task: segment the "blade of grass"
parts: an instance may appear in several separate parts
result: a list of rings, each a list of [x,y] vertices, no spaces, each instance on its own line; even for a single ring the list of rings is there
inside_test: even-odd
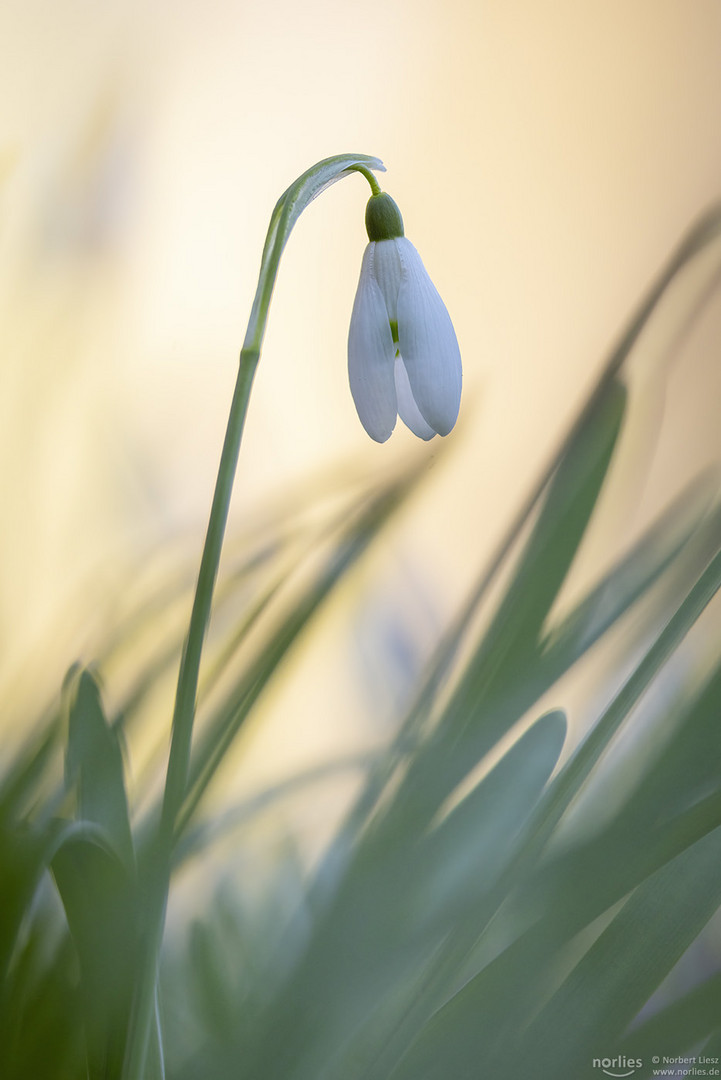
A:
[[[503,868],[562,750],[566,718],[555,712],[541,718],[509,751],[468,797],[431,833],[390,851],[366,850],[362,861],[355,862],[331,906],[325,908],[298,967],[267,1015],[256,1021],[248,1075],[267,1076],[286,1075],[293,1065],[294,1080],[318,1080],[344,1074],[341,1060],[351,1036],[356,1036],[377,1010],[392,1009],[395,997],[409,980],[423,970],[428,959],[439,947],[460,912],[490,890]],[[285,1033],[281,1044],[271,1036],[277,1029]],[[382,1060],[377,1075],[388,1075]]]
[[[458,1080],[473,1080],[481,1073],[500,1078],[523,1076],[549,1077],[581,1075],[593,1056],[609,1057],[609,1047],[616,1047],[626,1027],[711,916],[721,900],[721,829],[716,828],[646,879],[633,894],[522,1037],[519,1053],[514,1053],[524,1020],[538,1012],[559,957],[558,940],[548,940],[540,927],[532,929],[433,1017],[393,1075],[393,1080],[442,1080],[451,1075]]]
[[[633,1074],[645,1080],[654,1075],[653,1057],[678,1056],[688,1054],[719,1029],[721,1018],[721,974],[715,974],[676,1001],[662,1009],[633,1030],[621,1043],[619,1052],[629,1057],[640,1058],[645,1064]]]
[[[461,921],[446,943],[445,952],[428,982],[426,1009],[438,1000],[444,988],[449,989],[458,966],[510,893],[530,877],[531,872],[555,827],[565,813],[618,728],[665,661],[680,642],[721,585],[721,551],[711,562],[625,684],[606,710],[596,726],[542,796],[524,841],[514,853],[511,863],[485,902],[479,905],[472,919]],[[444,1012],[451,1032],[443,1042],[450,1044],[458,1035],[458,1017],[468,1015],[483,1003],[486,983],[482,973],[454,997]],[[419,1057],[423,1057],[426,1038],[421,1036]],[[420,999],[417,1006],[420,1015],[424,1004]],[[483,1031],[483,1025],[477,1025],[477,1031]],[[437,1037],[429,1034],[431,1042]]]
[[[619,728],[665,662],[669,658],[719,589],[721,582],[721,550],[710,562],[678,609],[658,636],[634,672],[626,682],[578,750],[556,779],[539,811],[539,818],[534,845],[543,843],[575,798],[584,782]]]
[[[176,868],[200,853],[232,831],[255,820],[258,815],[278,801],[287,797],[330,776],[334,776],[341,772],[366,770],[376,758],[378,754],[352,754],[302,770],[268,787],[256,795],[245,800],[222,815],[216,815],[206,823],[197,826],[181,835],[175,849],[174,864]]]
[[[528,1029],[518,1053],[497,1064],[497,1078],[532,1074],[540,1080],[579,1074],[592,1058],[607,1056],[609,1046],[615,1046],[630,1023],[711,917],[721,901],[721,830],[715,830],[653,875],[636,890]]]
[[[526,671],[525,675],[505,705],[495,703],[497,711],[506,710],[508,728],[614,625],[657,580],[701,529],[715,547],[721,539],[721,511],[710,514],[707,505],[712,493],[710,477],[704,476],[694,481],[660,516],[620,562],[615,565],[560,623],[549,630],[541,644],[542,654]],[[399,732],[388,749],[371,769],[365,786],[326,854],[317,875],[315,891],[327,892],[350,858],[383,792],[401,762],[416,751],[421,736],[419,731],[428,715],[444,674],[448,669],[466,623],[462,622],[457,624],[441,644],[427,676]],[[482,731],[477,748],[470,735],[458,751],[465,764],[481,759],[486,734]]]
[[[67,710],[69,715],[66,760],[66,785],[77,787],[78,819],[96,824],[107,833],[119,858],[130,868],[134,866],[134,853],[124,779],[124,766],[118,731],[110,726],[106,720],[96,679],[88,670],[71,670],[66,685]]]
[[[415,919],[427,934],[431,928],[440,934],[441,948],[437,956],[441,964],[447,952],[447,936],[482,904],[507,865],[561,753],[566,731],[565,715],[555,711],[540,718],[506,753],[498,764],[418,846],[418,854],[409,871],[402,874],[402,892],[378,899],[383,907],[394,907],[407,925]],[[413,999],[399,1015],[396,1024],[385,1034],[381,1052],[370,1056],[362,1080],[389,1075],[405,1049],[432,1012],[430,996],[438,974],[438,962],[433,959],[414,990]],[[347,933],[357,939],[351,925]],[[374,858],[382,866],[382,854]]]
[[[626,403],[625,389],[612,381],[558,466],[545,496],[540,515],[494,618],[426,743],[415,754],[394,798],[375,827],[396,833],[406,831],[412,835],[424,826],[473,766],[496,744],[517,717],[517,711],[497,707],[507,685],[523,695],[527,668],[532,665],[540,632],[583,537],[601,489],[618,437]]]
[[[89,1080],[101,1080],[108,1076],[118,1076],[122,1066],[127,1025],[138,958],[138,925],[135,883],[126,866],[114,853],[112,841],[100,828],[78,827],[60,844],[52,860],[53,873],[77,952],[81,976],[81,996],[86,1043]]]
[[[249,715],[250,711],[294,643],[333,590],[359,558],[412,489],[423,472],[417,465],[399,478],[384,486],[350,522],[336,542],[324,565],[301,596],[270,635],[267,643],[236,686],[226,702],[218,708],[198,740],[191,767],[187,796],[179,819],[178,835],[184,830],[231,743]]]

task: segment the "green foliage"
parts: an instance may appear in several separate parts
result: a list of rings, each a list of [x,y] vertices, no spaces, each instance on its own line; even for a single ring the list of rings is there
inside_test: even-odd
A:
[[[169,667],[178,661],[181,635],[164,613],[184,588],[166,587],[127,623],[156,637],[153,652],[139,649],[127,685],[114,687],[112,673],[124,633],[109,639],[94,669],[71,667],[59,702],[46,713],[0,781],[0,1074],[4,1079],[123,1077],[143,980],[150,971],[150,1042],[143,1075],[181,1080],[459,1080],[478,1077],[576,1080],[593,1074],[593,1057],[642,1058],[635,1075],[649,1077],[651,1057],[721,1046],[721,983],[717,965],[676,986],[673,975],[721,904],[721,668],[717,641],[704,676],[682,682],[673,696],[658,693],[655,713],[646,700],[721,584],[721,512],[708,477],[690,486],[581,598],[560,615],[559,597],[598,507],[629,408],[623,370],[638,336],[675,275],[720,232],[721,216],[710,214],[685,239],[623,335],[587,402],[486,571],[469,588],[469,599],[420,676],[412,703],[386,746],[289,777],[221,812],[207,809],[222,765],[268,699],[290,656],[423,480],[425,462],[415,463],[303,521],[282,520],[247,547],[222,580],[199,686],[197,718],[171,837],[171,907],[187,873],[201,875],[209,901],[186,887],[157,957],[148,918],[162,809],[162,759],[148,735]],[[258,842],[267,809],[314,797],[315,785],[349,771],[358,779],[356,796],[319,859],[309,867],[288,838],[270,843],[259,882],[242,854]],[[564,704],[569,677],[593,669],[594,650],[605,639],[615,644],[623,666],[611,672],[587,733],[570,745]],[[654,748],[623,792],[614,791],[608,751],[618,752],[619,736],[642,721],[654,730]],[[268,240],[283,247],[298,207],[357,159],[322,170],[279,203]],[[609,794],[606,814],[594,814],[599,788]],[[133,750],[132,784],[125,756],[126,742]]]

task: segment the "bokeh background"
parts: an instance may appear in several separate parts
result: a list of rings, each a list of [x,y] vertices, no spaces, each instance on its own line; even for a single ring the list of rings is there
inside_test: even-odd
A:
[[[451,437],[426,449],[429,480],[371,576],[356,578],[356,624],[334,608],[272,704],[291,700],[298,746],[279,733],[273,748],[307,761],[347,738],[379,704],[349,692],[364,612],[409,654],[421,653],[454,608],[591,384],[625,319],[693,216],[721,194],[721,8],[716,0],[443,0],[308,0],[173,0],[3,0],[0,12],[0,260],[2,525],[0,531],[0,640],[2,683],[17,699],[57,685],[71,659],[91,659],[100,610],[159,552],[200,549],[234,376],[269,216],[278,196],[298,174],[323,157],[348,150],[380,156],[389,168],[384,180],[453,317],[464,358],[465,388],[461,420]],[[380,476],[419,446],[402,426],[384,447],[370,443],[357,421],[346,377],[346,334],[363,248],[366,183],[353,176],[330,190],[302,216],[284,257],[250,410],[232,513],[233,529],[249,528],[261,509],[315,475]],[[634,419],[589,567],[609,558],[688,477],[719,455],[721,302],[711,302],[660,377],[664,351],[650,340],[635,363]],[[366,684],[381,683],[384,659],[365,649]]]

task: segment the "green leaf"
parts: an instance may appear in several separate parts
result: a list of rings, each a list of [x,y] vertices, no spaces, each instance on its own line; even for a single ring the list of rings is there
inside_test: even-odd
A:
[[[191,984],[194,989],[194,1006],[199,1021],[217,1041],[229,1041],[238,1022],[236,1012],[235,989],[230,979],[230,965],[214,930],[196,918],[191,925],[189,939],[189,964],[191,976]]]
[[[530,914],[511,910],[508,919],[529,925],[502,953],[475,976],[444,1010],[443,1044],[463,1041],[466,1031],[473,1030],[477,1044],[489,1058],[516,1040],[519,1032],[556,977],[558,965],[573,938],[655,872],[721,825],[721,798],[717,795],[665,826],[650,833],[636,829],[620,841],[619,832],[582,845],[562,862],[563,873],[553,863],[545,872],[524,882],[519,891]],[[548,889],[547,877],[552,878],[553,890]]]
[[[123,758],[117,730],[110,727],[106,720],[97,683],[92,674],[86,670],[71,670],[65,685],[69,720],[66,762],[66,784],[77,784],[77,819],[97,824],[108,835],[118,855],[130,867],[135,862],[124,781]]]
[[[462,1049],[479,1060],[482,1053],[491,1052],[497,1039],[504,1046],[503,1032],[517,1028],[519,1018],[532,1012],[537,983],[542,981],[564,937],[557,932],[564,922],[561,914],[558,923],[552,918],[510,948],[508,953],[470,982],[439,1015],[419,1041],[419,1048],[399,1075],[409,1080],[423,1060],[427,1072],[418,1071],[418,1077],[439,1076],[452,1060],[450,1047],[467,1040],[463,1033],[472,1028],[471,1050]],[[627,714],[662,665],[702,611],[721,584],[721,553],[716,555],[593,730],[542,797],[528,839],[515,853],[511,865],[499,883],[494,901],[487,906],[486,918],[523,882],[532,887],[530,873],[547,840]],[[667,854],[679,842],[682,848],[708,824],[708,811],[718,812],[718,807],[700,806],[701,820],[680,821],[677,836],[661,834],[659,844]],[[602,889],[600,909],[594,911],[592,902],[583,913],[582,926],[613,901]],[[654,868],[646,861],[647,851],[636,854],[642,875]],[[568,933],[579,928],[570,914]],[[704,836],[691,850],[705,843]],[[683,850],[672,865],[687,853]],[[632,887],[633,879],[625,884]]]
[[[29,806],[37,802],[39,790],[46,778],[53,755],[58,747],[61,728],[60,712],[56,709],[46,715],[27,739],[14,760],[10,762],[0,782],[0,822],[21,819]]]
[[[375,1025],[404,996],[421,973],[425,984],[431,972],[429,966],[460,917],[470,918],[481,897],[492,889],[561,753],[566,728],[564,715],[554,712],[539,719],[463,801],[426,836],[406,840],[401,836],[388,848],[386,835],[364,845],[330,906],[324,908],[323,917],[288,988],[259,1029],[258,1057],[252,1059],[253,1075],[283,1075],[288,1062],[303,1053],[304,1063],[297,1078],[345,1074],[342,1060],[350,1033],[363,1044],[363,1024]],[[414,1029],[428,1016],[436,997],[414,993],[415,1002],[407,1019]],[[374,1067],[380,1076],[389,1073],[386,1055]],[[276,1046],[269,1032],[283,1028],[283,1043]],[[397,1056],[395,1040],[388,1047],[387,1056],[391,1061]],[[405,1024],[396,1034],[402,1040],[406,1035]]]
[[[721,660],[694,699],[681,709],[672,734],[653,766],[643,777],[624,810],[624,816],[636,816],[644,825],[653,825],[672,819],[721,788],[718,763],[721,758],[721,726],[718,719],[721,714]]]
[[[608,707],[592,731],[542,796],[528,840],[516,854],[507,874],[499,885],[496,900],[497,907],[512,890],[524,882],[532,882],[531,871],[554,829],[575,798],[591,771],[622,722],[662,665],[696,620],[721,584],[721,552],[716,555],[633,673]],[[642,877],[658,864],[706,832],[716,821],[719,808],[716,797],[712,796],[680,817],[666,830],[646,837],[647,848],[637,852],[635,871]],[[604,892],[608,885],[601,885],[599,891],[603,900],[598,908],[584,911],[582,925],[612,903],[624,881],[623,873],[619,877],[611,870],[611,893]],[[549,941],[554,941],[554,934],[545,923],[537,937],[543,956],[549,952]],[[483,992],[484,981],[482,972],[476,990],[469,989],[470,994]],[[540,963],[539,956],[532,954],[531,967]],[[574,917],[569,916],[569,930],[575,926]],[[633,873],[630,880],[626,879],[626,887],[633,887]],[[628,859],[634,861],[634,852],[629,849]],[[588,896],[588,881],[583,894]]]
[[[395,898],[396,905],[410,923],[416,910],[422,923],[430,918],[450,929],[460,916],[475,908],[481,896],[487,893],[510,858],[522,828],[529,818],[561,754],[566,733],[566,717],[556,710],[540,718],[518,739],[490,772],[421,842],[415,861],[415,872],[406,879],[402,894]]]
[[[460,689],[458,706],[447,711],[444,722],[454,728],[469,725],[466,705],[469,694],[481,687],[485,699],[492,699],[507,680],[518,674],[538,646],[542,629],[578,550],[599,496],[620,431],[626,405],[626,390],[619,382],[611,384],[562,460],[551,482],[537,521],[507,590]]]
[[[657,760],[650,765],[638,787],[611,822],[589,840],[581,842],[539,869],[523,892],[528,921],[537,918],[537,911],[545,911],[546,937],[553,937],[557,947],[613,904],[655,870],[721,824],[721,782],[716,764],[721,753],[718,718],[721,707],[721,664],[702,688],[680,712],[674,734]]]
[[[715,1059],[715,1063],[721,1062],[721,1029],[717,1029],[715,1033],[703,1046],[703,1053],[711,1059]]]
[[[619,383],[612,383],[563,459],[551,483],[537,521],[496,614],[429,739],[412,760],[395,799],[388,809],[388,829],[415,832],[435,814],[442,802],[533,702],[527,695],[528,668],[536,662],[541,631],[583,537],[601,489],[620,430],[626,402],[626,391]]]
[[[624,684],[592,730],[552,785],[540,809],[536,844],[544,843],[557,823],[576,797],[583,784],[628,715],[664,664],[669,658],[721,586],[721,550],[710,562],[693,587],[656,639],[632,674]]]
[[[493,964],[461,991],[430,1021],[395,1073],[392,1080],[474,1080],[479,1075],[492,1075],[495,1079],[531,1076],[536,1080],[581,1076],[594,1056],[609,1056],[611,1048],[617,1047],[626,1028],[721,903],[721,829],[716,829],[646,880],[632,895],[547,1004],[539,1011],[560,955],[555,949],[549,951],[554,962],[551,967],[541,966],[543,938],[532,935],[510,947],[513,963]],[[520,1028],[534,1012],[539,1013],[523,1034]],[[526,975],[531,975],[530,992],[526,986]]]
[[[6,819],[0,821],[0,892],[2,899],[0,906],[0,1049],[8,1043],[15,989],[14,978],[10,971],[13,954],[16,950],[21,928],[27,917],[33,897],[50,854],[50,847],[46,830],[27,823],[17,823]]]
[[[642,537],[563,619],[549,629],[542,642],[541,670],[546,684],[570,668],[659,578],[698,533],[701,527],[716,540],[715,548],[721,538],[721,513],[717,507],[709,514],[711,490],[708,481],[711,477],[702,477],[690,484],[662,513]],[[713,495],[717,485],[713,477]]]
[[[77,953],[81,976],[81,994],[90,1080],[119,1076],[121,1071],[133,989],[139,957],[138,913],[135,881],[126,864],[115,854],[115,842],[99,826],[80,824],[63,838],[52,860],[52,869]]]
[[[59,937],[54,912],[41,902],[30,917],[13,961],[12,978],[8,988],[8,1016],[3,1018],[0,1046],[0,1074],[4,1080],[56,1080],[60,1077],[75,1078],[87,1075],[77,988],[77,965],[69,935],[65,934]]]
[[[512,855],[562,751],[566,730],[565,714],[557,711],[544,715],[521,736],[483,780],[419,843],[407,866],[397,876],[397,891],[379,896],[371,907],[394,911],[400,929],[394,936],[411,933],[416,925],[426,937],[434,931],[441,936],[430,940],[442,942],[441,948],[433,952],[423,972],[423,980],[373,1066],[373,1076],[388,1076],[405,1048],[444,999],[463,966],[484,922],[484,899],[489,895]],[[368,916],[358,918],[362,931],[347,926],[348,937],[355,942],[367,928]],[[383,854],[374,855],[372,848],[369,857],[386,879],[391,877],[390,868],[384,872]],[[390,865],[404,862],[403,854],[392,850],[387,857]]]
[[[558,1076],[580,1075],[594,1056],[607,1057],[610,1048],[618,1044],[624,1031],[709,920],[721,902],[721,830],[717,829],[649,878],[633,894],[533,1022],[523,1038],[518,1052],[495,1064],[497,1078],[532,1075],[539,1080],[554,1080]]]
[[[504,701],[494,702],[494,709],[508,727],[519,718],[605,633],[610,629],[674,562],[690,541],[703,531],[717,547],[721,538],[721,512],[708,513],[709,500],[714,490],[705,476],[695,481],[669,506],[623,558],[613,566],[564,619],[547,633],[541,644],[542,654],[530,665]],[[431,709],[434,698],[467,626],[467,610],[443,641],[405,723],[388,750],[371,769],[365,787],[328,853],[327,861],[336,867],[347,858],[396,768],[419,744],[418,728]],[[467,733],[461,747],[468,761],[477,760],[486,744],[486,731],[480,730],[476,746],[474,733]]]
[[[120,1075],[139,955],[139,914],[137,906],[134,852],[124,782],[123,759],[117,730],[107,724],[96,680],[89,671],[73,668],[66,679],[64,692],[68,714],[68,744],[66,756],[66,785],[76,787],[78,824],[60,837],[52,862],[52,870],[78,957],[81,975],[81,993],[90,1080]]]
[[[676,1001],[657,1012],[634,1030],[620,1043],[618,1052],[628,1057],[639,1058],[644,1062],[644,1067],[636,1070],[634,1075],[642,1079],[654,1076],[653,1057],[688,1055],[714,1032],[718,1031],[721,1023],[721,974],[715,974]]]

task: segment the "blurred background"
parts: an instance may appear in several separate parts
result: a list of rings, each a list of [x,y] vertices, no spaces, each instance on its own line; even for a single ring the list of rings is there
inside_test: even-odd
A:
[[[299,173],[324,156],[349,151],[380,156],[389,170],[383,180],[453,317],[464,361],[465,391],[458,428],[424,449],[401,425],[386,446],[372,444],[357,421],[345,374],[347,329],[365,238],[366,181],[352,176],[330,190],[301,218],[284,256],[251,405],[232,510],[234,531],[251,528],[259,513],[314,476],[378,477],[412,453],[426,454],[429,481],[383,549],[374,576],[356,579],[356,626],[334,608],[315,632],[315,650],[276,692],[275,707],[292,700],[297,748],[279,733],[273,748],[307,761],[346,741],[380,705],[349,694],[359,640],[366,686],[383,685],[388,658],[421,655],[458,603],[583,398],[627,316],[693,217],[721,193],[721,8],[715,0],[591,0],[385,0],[381,2],[194,0],[5,0],[0,7],[0,324],[2,328],[0,596],[0,671],[7,698],[55,688],[71,659],[92,659],[99,613],[161,552],[199,554],[235,372],[270,212],[278,196]],[[613,556],[686,479],[719,456],[721,301],[709,304],[669,364],[650,336],[633,365],[635,409],[605,515],[589,544],[589,574]]]

